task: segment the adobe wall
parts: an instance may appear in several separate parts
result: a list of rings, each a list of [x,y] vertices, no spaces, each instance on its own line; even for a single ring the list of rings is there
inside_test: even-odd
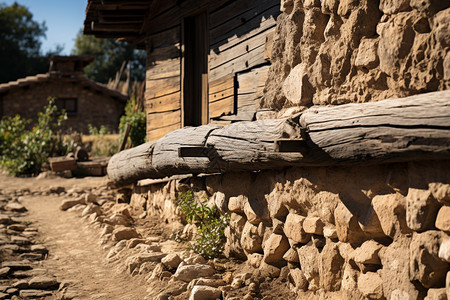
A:
[[[367,166],[308,168],[288,168],[284,170],[217,175],[192,178],[190,183],[182,183],[175,180],[137,188],[130,202],[136,211],[157,215],[186,237],[192,230],[192,226],[186,225],[183,229],[181,214],[174,203],[178,193],[190,187],[196,191],[199,198],[206,198],[221,211],[230,214],[230,225],[226,231],[227,240],[225,250],[227,256],[239,257],[255,268],[265,269],[274,277],[287,276],[289,285],[302,297],[345,299],[423,299],[428,293],[429,299],[438,299],[436,295],[450,293],[450,171],[450,161],[426,161],[422,162]]]
[[[44,106],[48,104],[48,97],[60,98],[77,98],[77,112],[74,116],[69,115],[64,125],[64,129],[70,129],[87,134],[88,132],[88,124],[98,127],[104,125],[112,132],[117,132],[120,117],[123,113],[124,105],[109,97],[87,88],[77,83],[58,81],[35,84],[25,88],[12,90],[3,96],[3,114],[11,116],[18,114],[28,119],[37,120],[37,113],[42,111]]]
[[[433,0],[398,0],[394,1],[382,0],[281,0],[282,13],[278,18],[272,53],[272,62],[261,107],[278,110],[292,106],[331,105],[353,102],[364,102],[403,97],[423,92],[450,89],[450,5],[449,1]]]

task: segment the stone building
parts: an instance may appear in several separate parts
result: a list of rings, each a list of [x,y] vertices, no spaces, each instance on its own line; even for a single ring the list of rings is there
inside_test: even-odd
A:
[[[50,68],[48,73],[31,76],[11,82],[0,84],[0,116],[13,116],[17,114],[28,119],[37,120],[37,115],[48,102],[49,97],[54,98],[58,107],[66,110],[68,118],[64,125],[65,129],[88,134],[88,124],[97,127],[103,125],[113,132],[117,131],[120,117],[124,112],[127,96],[115,90],[110,89],[103,85],[83,76],[83,68],[94,59],[86,56],[53,56],[50,62]]]
[[[258,44],[246,43],[249,39],[240,40],[241,32],[230,24],[246,23],[245,13],[232,7],[249,7],[248,15],[257,14],[257,9],[247,4],[267,1],[138,1],[142,9],[132,10],[131,4],[90,0],[84,32],[122,37],[148,49],[147,88],[148,130],[151,142],[117,154],[110,159],[108,174],[112,182],[120,186],[140,181],[134,187],[130,203],[136,216],[145,213],[159,216],[180,232],[189,233],[193,226],[185,222],[176,204],[178,195],[190,187],[197,196],[231,217],[226,231],[225,255],[238,257],[269,277],[278,278],[298,293],[298,299],[443,299],[450,297],[450,60],[450,2],[437,0],[411,1],[331,0],[281,0],[273,36]],[[203,8],[209,13],[229,7],[235,14],[231,19],[225,13],[216,15],[207,25],[218,22],[231,27],[221,43],[229,50],[234,42],[243,47],[243,53],[238,46],[224,57],[231,58],[211,68],[217,53],[209,52],[209,77],[203,77],[212,91],[211,76],[222,73],[224,86],[228,74],[239,81],[243,69],[234,69],[233,54],[249,57],[254,45],[267,49],[269,64],[262,96],[258,97],[260,110],[255,113],[256,120],[239,122],[223,126],[211,124],[174,130],[185,125],[201,125],[183,123],[184,64],[190,48],[182,42],[195,31],[198,2],[207,3]],[[139,21],[121,27],[127,11],[134,12]],[[260,82],[253,77],[248,86],[258,90]],[[162,118],[160,130],[153,126],[155,118]],[[242,64],[251,66],[253,59],[244,59]],[[234,99],[241,85],[233,85]],[[218,88],[225,96],[227,89]]]

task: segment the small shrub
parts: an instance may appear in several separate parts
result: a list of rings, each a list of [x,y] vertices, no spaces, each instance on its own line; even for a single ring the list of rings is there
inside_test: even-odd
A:
[[[62,123],[67,117],[64,111],[58,111],[54,99],[49,98],[49,103],[44,108],[43,112],[38,113],[38,120],[36,125],[30,130],[26,129],[32,121],[24,119],[17,115],[13,117],[4,116],[0,123],[0,165],[7,169],[8,172],[13,175],[23,175],[38,174],[43,164],[46,163],[49,157],[65,155],[73,149],[73,141],[69,139],[64,139],[59,130]]]
[[[198,230],[198,234],[195,240],[191,245],[191,249],[195,252],[209,259],[222,255],[224,249],[225,237],[224,232],[229,223],[229,217],[226,215],[222,215],[216,210],[215,206],[211,208],[207,206],[207,201],[202,201],[200,202],[196,201],[192,191],[187,191],[187,192],[179,194],[178,205],[189,223],[197,224]]]
[[[127,103],[125,109],[125,114],[120,119],[119,129],[120,129],[121,138],[123,138],[126,128],[127,124],[130,124],[131,126],[129,134],[129,137],[131,141],[131,146],[134,147],[139,145],[145,143],[146,139],[146,116],[145,112],[139,111],[137,110],[137,106],[135,98],[131,98]]]

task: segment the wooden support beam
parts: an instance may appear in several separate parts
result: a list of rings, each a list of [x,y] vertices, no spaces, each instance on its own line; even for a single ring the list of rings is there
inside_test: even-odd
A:
[[[386,163],[435,159],[450,159],[450,90],[370,103],[349,104],[331,107],[313,107],[288,119],[277,119],[235,123],[225,126],[206,125],[197,127],[189,127],[173,131],[159,140],[120,152],[112,157],[108,166],[108,176],[115,185],[125,185],[147,178],[159,178],[179,174],[240,171],[251,171],[281,168],[291,166],[333,166],[338,165]],[[200,148],[208,150],[206,156],[196,155],[203,153]]]

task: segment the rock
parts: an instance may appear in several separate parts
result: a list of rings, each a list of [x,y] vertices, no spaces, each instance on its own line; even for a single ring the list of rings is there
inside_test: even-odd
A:
[[[306,68],[306,64],[299,64],[292,69],[287,77],[284,81],[282,89],[285,97],[294,105],[307,105],[311,103],[314,92],[314,90],[309,80]]]
[[[440,258],[447,262],[450,262],[450,238],[444,238],[439,248],[439,252],[438,254],[439,258]]]
[[[124,227],[125,226],[122,226],[115,228],[112,233],[113,240],[118,241],[124,240],[128,240],[134,238],[140,238],[140,236],[136,231],[134,228]]]
[[[187,282],[189,282],[194,279],[201,277],[207,277],[212,276],[215,272],[215,270],[209,265],[202,264],[198,264],[196,265],[183,265],[178,267],[176,273],[175,271],[174,277],[180,280]]]
[[[345,261],[340,254],[337,244],[332,243],[328,242],[322,250],[319,256],[318,266],[320,277],[320,287],[327,291],[336,291],[340,290],[343,271],[343,266]]]
[[[285,261],[283,260],[283,256],[290,247],[287,238],[283,235],[271,234],[267,241],[265,242],[264,247],[264,261],[269,264],[280,266],[284,265]]]
[[[189,257],[184,259],[184,263],[189,265],[200,264],[206,264],[207,262],[205,258],[201,255],[199,254],[195,254]]]
[[[32,245],[30,248],[31,251],[34,252],[40,253],[42,254],[46,254],[48,253],[48,249],[43,245],[37,244],[39,245]]]
[[[265,278],[275,278],[279,276],[281,271],[278,267],[268,264],[263,261],[262,261],[259,268],[259,276]]]
[[[14,223],[11,218],[7,215],[0,214],[0,224],[8,225]]]
[[[323,232],[324,237],[331,239],[334,239],[338,237],[337,234],[336,227],[329,224],[324,227]]]
[[[38,253],[23,253],[19,255],[19,258],[25,260],[25,259],[28,260],[34,261],[43,259],[42,258],[42,254]]]
[[[244,203],[248,202],[248,198],[242,195],[240,195],[236,197],[230,197],[228,203],[228,210],[235,213],[240,214],[244,212]]]
[[[379,7],[382,12],[383,10],[383,13],[388,14],[388,15],[397,13],[400,11],[406,10],[409,6],[409,0],[381,0],[380,3]]]
[[[29,289],[31,290],[21,290],[19,293],[20,297],[28,299],[29,298],[40,298],[45,297],[52,296],[52,292],[48,291],[39,290],[35,290]]]
[[[303,230],[307,233],[319,235],[323,235],[323,233],[324,223],[317,217],[308,217],[304,219],[303,226]]]
[[[340,202],[336,208],[334,214],[336,225],[336,229],[339,241],[348,243],[353,244],[361,244],[367,239],[359,224],[357,217],[351,213],[348,209],[344,204]]]
[[[357,54],[355,62],[355,66],[361,68],[373,69],[378,65],[379,61],[377,53],[378,43],[378,39],[371,39],[363,38],[360,43]]]
[[[272,218],[273,222],[278,218],[283,218],[287,216],[289,212],[285,205],[283,204],[283,200],[280,196],[280,185],[276,185],[275,189],[267,196],[268,209],[270,218]]]
[[[232,212],[230,215],[230,223],[229,221],[230,226],[233,230],[237,232],[238,235],[241,235],[243,230],[246,223],[246,218],[236,213]]]
[[[242,247],[246,252],[251,253],[262,251],[262,237],[258,235],[258,227],[248,222],[247,221],[243,229],[240,241]]]
[[[424,190],[412,188],[409,188],[408,194],[406,198],[406,218],[408,227],[413,230],[421,232],[422,231],[433,228],[436,218],[437,213],[440,205],[434,198],[429,190]]]
[[[11,269],[8,267],[3,267],[1,268],[0,269],[0,278],[6,277],[10,271]]]
[[[360,292],[366,297],[370,299],[383,299],[383,282],[381,278],[377,273],[372,272],[368,272],[364,274],[359,274],[357,285]]]
[[[434,183],[429,183],[429,189],[436,200],[442,204],[446,205],[450,205],[450,184],[438,183],[436,183],[432,182]],[[448,71],[450,75],[450,54],[446,54],[446,61],[448,57],[449,65]],[[449,77],[448,79],[450,80],[450,76]]]
[[[20,280],[18,281],[13,283],[12,286],[14,288],[23,289],[27,289],[29,287],[28,282],[27,280]]]
[[[253,202],[247,201],[244,204],[244,214],[245,214],[247,218],[247,222],[248,222],[254,225],[258,225],[262,220],[258,210],[260,210],[257,202]]]
[[[427,296],[423,299],[426,300],[447,300],[446,288],[435,288],[433,289],[429,289],[427,293]]]
[[[131,218],[130,207],[130,205],[125,203],[117,203],[113,205],[109,210],[113,215],[121,215],[126,217],[127,218]]]
[[[381,263],[380,259],[378,255],[379,252],[383,246],[380,244],[372,240],[370,240],[365,242],[358,248],[354,250],[354,258],[355,262],[361,264],[365,264],[380,265]]]
[[[171,253],[162,258],[161,261],[169,270],[174,269],[175,269],[178,267],[182,260],[176,253]]]
[[[84,209],[81,214],[82,217],[90,215],[94,213],[98,214],[96,215],[101,215],[101,209],[98,205],[91,203],[89,203]]]
[[[97,197],[98,199],[97,195],[94,194],[90,192],[88,192],[87,194],[86,192],[84,199],[85,199],[85,203],[87,204],[92,203],[97,203]]]
[[[446,280],[446,290],[447,298],[450,299],[450,270],[448,273],[447,271]]]
[[[450,233],[450,206],[442,206],[438,212],[435,223],[436,228],[437,228],[443,231]]]
[[[223,213],[227,212],[228,204],[227,199],[224,193],[220,192],[216,192],[213,196],[215,205],[219,212]]]
[[[305,243],[310,239],[310,235],[306,233],[303,229],[303,223],[305,219],[305,217],[296,214],[290,213],[289,213],[286,218],[286,219],[283,230],[287,238],[299,243]]]
[[[394,194],[378,195],[373,197],[372,202],[372,206],[379,220],[382,229],[384,234],[392,238],[397,234],[404,233],[409,233],[410,229],[407,227],[406,220],[406,200],[404,196],[399,193]]]
[[[142,244],[146,244],[147,241],[145,239],[139,238],[133,238],[129,240],[127,240],[126,247],[126,248],[130,249],[134,248],[138,245]],[[160,251],[160,249],[154,250],[153,248],[152,251]]]
[[[255,268],[259,268],[263,259],[264,255],[263,255],[259,253],[252,253],[247,256],[248,263],[253,267]]]
[[[77,205],[82,204],[84,203],[83,198],[80,198],[76,199],[66,199],[61,202],[60,209],[64,211],[73,207]]]
[[[439,11],[448,7],[449,5],[445,1],[433,0],[410,0],[410,6],[415,9],[416,9],[421,12],[427,13],[431,15],[433,15]]]
[[[48,276],[38,276],[34,277],[28,282],[29,288],[34,289],[49,289],[54,287],[58,285],[56,278]]]
[[[110,225],[117,226],[130,226],[130,219],[127,217],[123,215],[119,214],[114,214],[107,219],[104,221]]]
[[[289,248],[283,256],[283,259],[288,262],[297,263],[299,262],[298,253],[296,248]]]
[[[160,262],[162,258],[166,256],[166,254],[162,253],[154,252],[150,252],[152,253],[139,253],[135,255],[127,257],[125,263],[127,267],[130,274],[137,268],[141,266],[143,263],[148,262]]]
[[[441,260],[438,255],[440,244],[445,234],[438,231],[427,231],[423,233],[413,233],[413,237],[411,241],[409,254],[410,256],[410,262],[409,266],[410,272],[410,280],[418,280],[425,288],[442,287],[445,283],[445,277],[449,268],[449,264]]]
[[[298,268],[294,268],[296,269],[291,269],[288,277],[290,282],[295,286],[296,290],[306,291],[308,287],[308,282],[305,277],[302,270]]]
[[[303,246],[298,249],[298,254],[301,267],[306,279],[309,283],[309,290],[315,291],[315,290],[319,289],[319,268],[317,262],[319,259],[319,252],[317,248],[311,242]]]
[[[358,297],[352,297],[356,290],[357,291],[358,291],[357,286],[357,280],[358,272],[354,269],[352,268],[350,264],[345,264],[345,266],[343,272],[341,284],[341,290],[347,293],[350,297],[348,297],[349,299],[356,298]]]
[[[24,212],[28,210],[20,203],[15,201],[11,201],[13,202],[10,202],[4,207],[8,210],[16,212]]]
[[[192,290],[190,295],[189,300],[213,300],[217,299],[221,297],[222,291],[217,288],[206,286],[195,286]]]
[[[8,231],[9,230],[20,231],[24,231],[27,227],[26,225],[22,224],[14,224],[7,226]]]
[[[2,262],[2,268],[8,267],[9,268],[14,271],[17,270],[28,270],[32,269],[31,265],[29,263],[22,261],[6,261]]]

